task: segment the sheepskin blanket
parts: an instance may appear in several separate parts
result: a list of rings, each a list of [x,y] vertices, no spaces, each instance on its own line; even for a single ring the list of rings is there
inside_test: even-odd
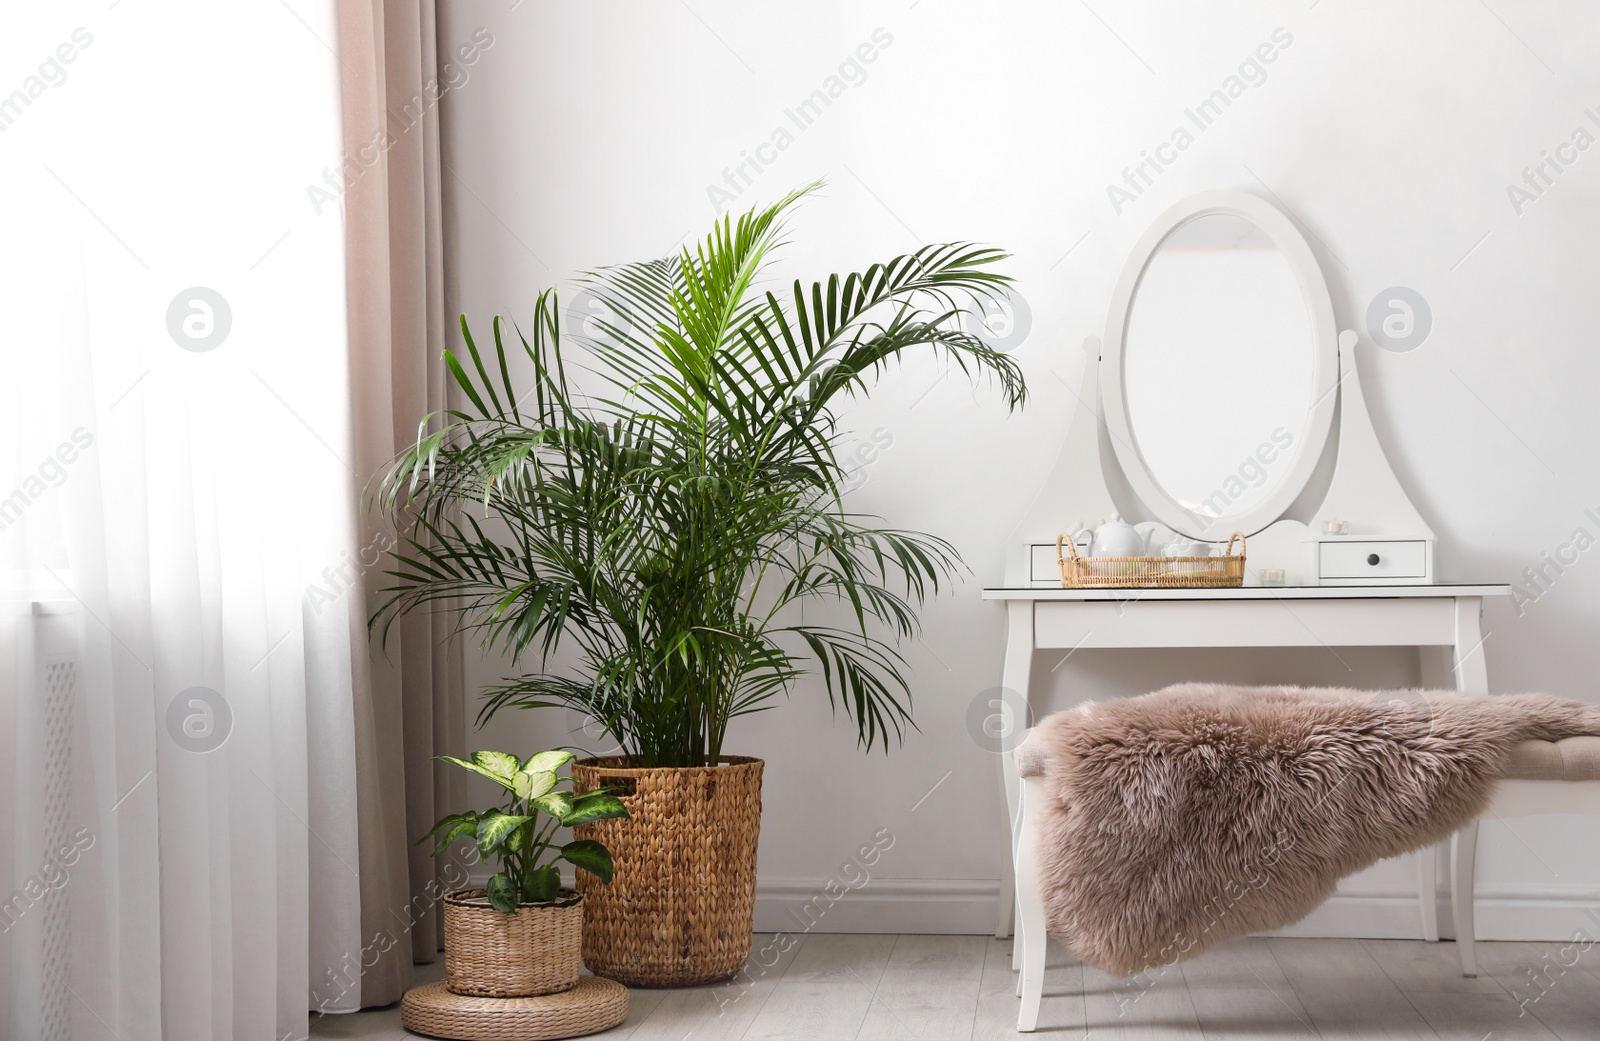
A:
[[[1049,931],[1085,961],[1119,977],[1191,957],[1228,938],[1298,922],[1333,892],[1339,879],[1374,862],[1438,842],[1480,815],[1515,743],[1600,733],[1600,707],[1537,694],[1486,696],[1447,691],[1385,691],[1183,684],[1138,697],[1089,703],[1044,719],[1035,738],[1044,744],[1047,799],[1039,823],[1039,865]]]

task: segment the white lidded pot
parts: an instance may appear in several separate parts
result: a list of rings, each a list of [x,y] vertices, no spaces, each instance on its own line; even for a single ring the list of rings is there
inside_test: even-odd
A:
[[[1146,539],[1134,526],[1124,521],[1119,514],[1115,514],[1094,530],[1089,552],[1094,557],[1110,556],[1127,557],[1148,555]]]

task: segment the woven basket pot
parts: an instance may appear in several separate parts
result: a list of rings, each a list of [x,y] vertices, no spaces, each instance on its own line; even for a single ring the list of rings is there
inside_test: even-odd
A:
[[[562,889],[556,902],[521,904],[515,913],[502,913],[488,904],[483,888],[455,890],[444,896],[445,981],[448,991],[460,995],[487,997],[524,997],[551,994],[571,989],[579,983],[581,938],[583,930],[583,897],[573,889]]]
[[[743,968],[751,949],[763,760],[744,757],[723,757],[716,767],[631,768],[623,757],[608,757],[575,761],[570,770],[579,790],[613,787],[631,815],[575,827],[575,836],[599,840],[612,852],[615,877],[608,886],[581,869],[576,872],[576,886],[584,896],[583,961],[593,973],[633,986],[672,987],[700,985],[728,978]]]

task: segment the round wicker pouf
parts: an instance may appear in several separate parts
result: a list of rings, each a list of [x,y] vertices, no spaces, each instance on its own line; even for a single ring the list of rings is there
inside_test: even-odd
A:
[[[560,993],[530,997],[499,998],[458,995],[450,992],[442,981],[408,990],[402,1001],[402,1023],[407,1031],[457,1041],[540,1041],[581,1036],[609,1028],[622,1022],[628,1014],[628,990],[613,980],[584,975],[576,987]]]

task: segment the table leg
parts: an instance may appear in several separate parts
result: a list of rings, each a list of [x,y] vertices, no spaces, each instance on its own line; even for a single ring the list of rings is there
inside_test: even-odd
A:
[[[1465,976],[1476,975],[1474,944],[1474,866],[1478,821],[1473,821],[1457,833],[1454,844],[1452,880],[1452,906],[1455,936]],[[1483,645],[1488,636],[1481,631],[1481,597],[1460,597],[1455,600],[1455,642],[1452,653],[1456,689],[1461,692],[1488,693],[1486,662]]]
[[[1463,976],[1476,977],[1474,905],[1475,859],[1478,823],[1474,820],[1459,831],[1454,840],[1452,891],[1454,916],[1456,920],[1456,940]]]
[[[1033,602],[1012,600],[1008,605],[1006,647],[1002,679],[1003,692],[996,709],[1001,717],[996,740],[996,749],[1007,824],[1006,840],[1003,844],[995,936],[1002,939],[1011,934],[1014,910],[1014,859],[1019,827],[1019,781],[1015,760],[1011,751],[1021,739],[1030,722],[1026,708],[1030,686],[1034,636]],[[1015,718],[1012,705],[1004,695],[1008,691],[1020,692],[1023,709],[1023,718]]]
[[[1044,780],[1038,777],[1030,777],[1023,784],[1020,793],[1024,811],[1034,818],[1034,824],[1021,837],[1017,848],[1019,896],[1019,930],[1014,946],[1025,949],[1021,960],[1017,992],[1021,999],[1017,1029],[1020,1033],[1035,1031],[1042,998],[1042,985],[1046,967],[1047,942],[1042,901],[1039,896],[1036,846],[1039,840],[1036,824],[1039,800],[1044,798]]]
[[[1438,907],[1438,863],[1441,852],[1447,865],[1451,862],[1450,839],[1438,845],[1418,851],[1419,896],[1423,937],[1426,942],[1438,942],[1440,938]],[[1453,648],[1448,646],[1423,646],[1418,648],[1421,687],[1440,691],[1453,685]]]
[[[1430,846],[1417,851],[1419,890],[1423,937],[1426,942],[1435,943],[1439,941],[1437,878],[1437,846]]]
[[[1487,636],[1481,632],[1481,597],[1462,597],[1455,600],[1455,628],[1456,638],[1453,660],[1457,691],[1487,694],[1487,680],[1486,663],[1483,646]]]

